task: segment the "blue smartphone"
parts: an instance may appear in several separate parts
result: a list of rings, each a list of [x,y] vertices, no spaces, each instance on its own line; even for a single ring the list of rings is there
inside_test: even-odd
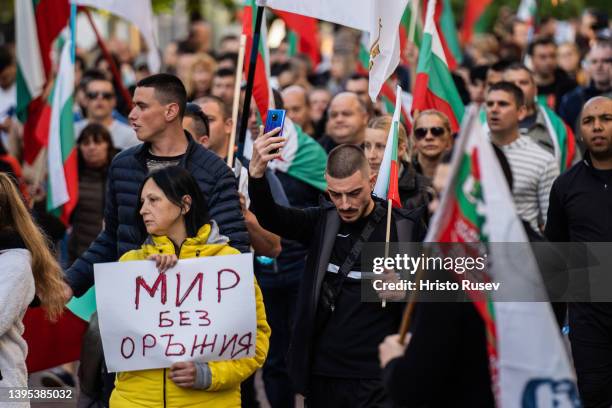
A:
[[[267,113],[267,117],[266,122],[264,128],[264,133],[267,133],[275,129],[280,127],[280,132],[276,136],[283,136],[283,128],[286,114],[286,110],[280,109],[269,109]],[[279,149],[274,149],[276,150],[270,151],[270,154],[274,154],[278,153]]]

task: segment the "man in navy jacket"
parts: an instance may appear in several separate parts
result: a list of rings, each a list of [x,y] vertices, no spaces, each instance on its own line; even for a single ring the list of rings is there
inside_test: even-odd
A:
[[[105,199],[104,228],[86,252],[82,254],[66,272],[66,298],[83,295],[94,283],[93,264],[117,261],[122,254],[143,244],[135,227],[138,188],[150,171],[172,165],[178,165],[187,168],[197,181],[208,203],[210,216],[220,227],[221,233],[229,237],[231,245],[243,251],[248,251],[249,241],[245,223],[241,212],[235,179],[232,172],[220,158],[194,141],[190,134],[182,129],[182,120],[186,103],[186,91],[178,77],[167,74],[156,74],[140,81],[136,87],[133,100],[134,106],[129,116],[130,122],[142,144],[123,151],[114,158],[109,169]]]

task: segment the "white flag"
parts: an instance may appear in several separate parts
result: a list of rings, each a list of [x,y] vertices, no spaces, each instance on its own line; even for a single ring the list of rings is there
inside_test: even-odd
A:
[[[399,24],[408,0],[312,0],[306,1],[284,0],[257,0],[258,5],[266,6],[339,24],[365,31],[370,34],[370,55],[369,96],[375,101],[383,84],[395,70],[399,62],[400,57]]]

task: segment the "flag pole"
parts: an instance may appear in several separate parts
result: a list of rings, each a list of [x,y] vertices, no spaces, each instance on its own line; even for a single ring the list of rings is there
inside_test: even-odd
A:
[[[238,159],[243,158],[244,147],[250,109],[254,80],[257,57],[260,39],[261,27],[263,17],[264,7],[262,6],[256,6],[256,19],[253,36],[249,61],[249,69],[243,105],[238,144],[239,145],[237,155]]]
[[[111,55],[94,22],[90,12],[88,8],[84,8],[87,17],[93,31],[95,35],[99,46],[101,51],[108,63],[110,69],[115,81],[119,88],[119,90],[129,109],[131,110],[133,106],[132,103],[132,98],[128,91],[125,87],[118,68],[115,63]]]
[[[423,274],[423,269],[421,264],[419,267],[415,275],[415,281],[414,281],[417,285],[414,290],[411,291],[410,296],[403,315],[402,320],[399,331],[399,343],[404,345],[406,336],[410,327],[411,322],[415,304],[417,300],[418,294],[418,283],[421,279]],[[428,255],[427,247],[424,252],[427,257]]]
[[[390,237],[391,224],[392,214],[392,199],[389,198],[387,201],[388,205],[387,212],[387,217],[385,241],[385,258],[388,258],[389,253]],[[386,299],[382,299],[382,307],[385,308],[386,306]]]
[[[237,63],[235,83],[233,104],[232,113],[232,125],[227,157],[227,163],[230,168],[233,168],[235,152],[235,147],[238,116],[239,110],[242,75],[246,42],[246,35],[241,33],[240,40],[240,45],[238,59]]]
[[[411,5],[411,16],[409,30],[409,36],[408,38],[411,43],[414,43],[414,39],[416,27],[416,20],[418,17],[420,2],[420,0],[412,0]]]

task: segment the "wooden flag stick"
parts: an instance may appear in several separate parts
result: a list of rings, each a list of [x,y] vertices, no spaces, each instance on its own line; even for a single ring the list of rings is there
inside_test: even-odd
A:
[[[232,112],[232,125],[227,157],[227,163],[230,168],[233,168],[237,127],[239,109],[243,67],[246,43],[246,35],[241,33],[240,40],[240,45],[238,58],[236,72],[234,92]],[[249,113],[242,113],[247,115]]]
[[[252,38],[251,51],[249,58],[249,70],[247,74],[247,82],[245,92],[245,97],[243,103],[243,113],[239,130],[238,139],[238,151],[237,155],[240,160],[242,158],[244,151],[245,140],[248,123],[253,88],[258,51],[261,33],[261,28],[264,11],[264,6],[256,6],[256,18],[254,30]]]
[[[387,220],[386,227],[385,250],[385,258],[387,258],[389,253],[390,237],[391,226],[392,212],[392,200],[388,198]],[[386,306],[386,299],[382,299],[382,307],[385,308]]]
[[[415,290],[411,291],[407,306],[405,308],[400,327],[399,333],[400,337],[399,342],[400,344],[404,344],[406,336],[410,327],[411,322],[414,308],[418,295],[418,285],[421,279],[423,274],[423,269],[420,265],[415,275],[415,281],[416,285]],[[425,250],[425,254],[427,254],[427,250]]]

